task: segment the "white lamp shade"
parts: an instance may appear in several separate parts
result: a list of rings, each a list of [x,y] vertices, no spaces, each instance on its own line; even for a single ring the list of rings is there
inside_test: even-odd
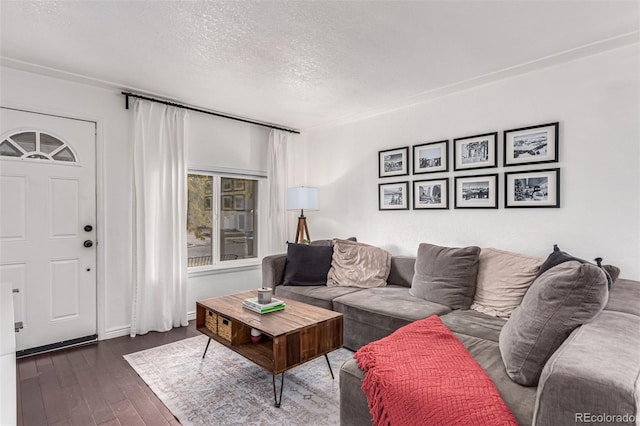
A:
[[[287,210],[319,210],[319,198],[318,196],[319,192],[318,188],[310,187],[293,187],[287,189]]]

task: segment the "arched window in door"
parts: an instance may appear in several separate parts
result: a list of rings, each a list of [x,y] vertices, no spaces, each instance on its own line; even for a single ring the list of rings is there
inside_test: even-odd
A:
[[[58,162],[77,163],[77,158],[70,146],[58,138],[47,133],[35,130],[33,131],[21,131],[13,133],[6,137],[0,144],[0,157],[7,157],[19,159],[32,159]]]

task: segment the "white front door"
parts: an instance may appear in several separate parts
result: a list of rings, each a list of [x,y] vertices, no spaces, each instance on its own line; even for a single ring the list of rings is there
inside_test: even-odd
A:
[[[92,122],[17,110],[1,107],[0,112],[0,283],[8,283],[20,292],[14,294],[15,322],[22,322],[23,327],[16,335],[16,349],[27,354],[32,347],[47,349],[85,340],[96,339],[96,215],[95,156],[96,124]]]

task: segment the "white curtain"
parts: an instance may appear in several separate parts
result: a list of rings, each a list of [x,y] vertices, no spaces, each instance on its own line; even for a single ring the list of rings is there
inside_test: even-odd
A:
[[[272,129],[269,136],[268,149],[268,193],[267,200],[268,204],[267,208],[268,224],[265,229],[266,233],[265,237],[266,241],[266,254],[274,254],[286,252],[287,230],[286,194],[288,185],[288,145],[291,133],[280,130]]]
[[[165,331],[178,326],[187,326],[186,286],[187,282],[187,240],[186,227],[187,193],[186,144],[188,129],[188,118],[186,110],[147,101],[135,99],[134,105],[134,269],[132,300],[131,337],[151,331]]]

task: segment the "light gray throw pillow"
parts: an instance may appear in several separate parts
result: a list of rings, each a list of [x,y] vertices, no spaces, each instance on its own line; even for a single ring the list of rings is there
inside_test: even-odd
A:
[[[539,267],[543,263],[543,259],[491,248],[482,248],[479,259],[478,273],[474,298],[471,309],[493,316],[504,318],[509,318],[514,309],[519,306],[525,293],[536,277]]]
[[[415,266],[415,272],[410,291],[410,295],[447,306],[453,309],[469,309],[473,301],[476,285],[480,248],[475,246],[463,248],[450,248],[424,243],[419,245]]]
[[[532,283],[524,297],[521,304],[513,313],[501,331],[499,339],[499,347],[507,373],[514,382],[527,386],[537,385],[545,363],[575,328],[595,318],[605,306],[608,298],[607,279],[605,273],[597,266],[576,261],[569,261],[553,267],[542,274]]]
[[[391,261],[392,255],[387,251],[377,247],[353,241],[333,239],[333,254],[330,268],[327,277],[327,287],[343,286],[350,287],[370,288],[386,286],[386,281],[390,271]]]

